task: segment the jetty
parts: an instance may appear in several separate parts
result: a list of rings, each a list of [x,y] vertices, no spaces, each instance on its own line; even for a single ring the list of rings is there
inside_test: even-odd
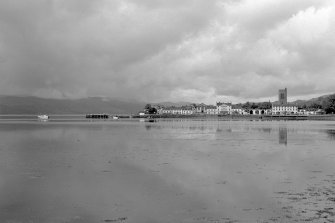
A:
[[[108,119],[109,117],[109,115],[107,114],[88,114],[87,113],[86,118],[95,119]]]
[[[108,119],[110,118],[114,120],[128,118],[133,118],[134,116],[130,114],[108,114],[105,113],[101,114],[87,114],[84,116],[88,119]]]

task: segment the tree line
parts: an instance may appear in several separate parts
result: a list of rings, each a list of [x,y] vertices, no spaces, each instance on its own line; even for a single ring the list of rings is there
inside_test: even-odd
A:
[[[335,112],[335,94],[333,94],[326,97],[321,97],[313,101],[309,101],[301,103],[298,106],[299,109],[313,110],[317,110],[321,109],[325,111],[326,114],[334,114]]]

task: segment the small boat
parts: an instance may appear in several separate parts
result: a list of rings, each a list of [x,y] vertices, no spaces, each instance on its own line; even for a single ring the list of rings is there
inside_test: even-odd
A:
[[[39,120],[48,120],[49,118],[49,116],[47,115],[39,115],[37,116]]]
[[[156,121],[153,117],[149,116],[145,119],[145,122],[156,122]]]
[[[145,122],[156,122],[156,120],[152,118],[148,119],[146,119]]]

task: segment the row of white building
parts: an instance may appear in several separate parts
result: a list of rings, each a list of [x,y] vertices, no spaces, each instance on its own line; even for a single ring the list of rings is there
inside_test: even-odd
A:
[[[229,103],[225,103],[217,102],[216,105],[207,105],[203,104],[193,105],[178,107],[161,107],[157,109],[159,114],[187,115],[197,114],[218,115],[277,115],[312,115],[318,113],[315,111],[299,110],[297,106],[291,105],[285,104],[287,105],[277,105],[273,104],[271,109],[244,109],[240,107],[236,107]]]
[[[203,104],[193,105],[178,107],[167,107],[159,108],[158,111],[159,114],[165,114],[182,115],[203,114],[213,115],[224,114],[231,114],[232,110],[232,105],[229,103],[223,103],[217,102],[216,106],[212,105],[207,105]]]

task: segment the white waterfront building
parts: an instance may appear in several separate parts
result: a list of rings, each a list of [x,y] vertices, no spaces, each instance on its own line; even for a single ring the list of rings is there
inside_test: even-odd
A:
[[[231,114],[232,112],[232,104],[230,103],[225,103],[217,102],[217,106],[218,114]]]
[[[298,112],[298,107],[293,105],[273,105],[272,108],[272,114],[275,115],[286,115],[297,114]]]
[[[206,114],[211,115],[217,115],[218,114],[218,110],[216,106],[212,105],[208,105],[207,107],[206,105]]]

